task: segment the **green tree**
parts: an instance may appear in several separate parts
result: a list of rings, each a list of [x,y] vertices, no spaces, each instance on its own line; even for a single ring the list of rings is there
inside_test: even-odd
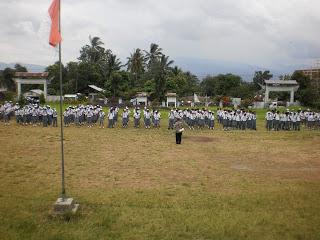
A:
[[[127,58],[128,60],[127,65],[127,69],[131,74],[131,86],[135,88],[135,84],[141,79],[141,75],[144,73],[145,69],[145,57],[142,51],[138,48],[139,49],[134,50],[134,52],[129,55],[131,56]]]
[[[105,60],[105,56],[108,55],[110,50],[105,50],[105,48],[101,46],[104,45],[104,44],[99,37],[93,37],[89,36],[89,44],[86,45],[81,48],[80,53],[80,57],[78,58],[81,62],[94,63],[100,63],[100,62]]]
[[[69,93],[77,93],[78,91],[78,71],[79,71],[78,67],[79,67],[77,62],[68,62],[66,66],[66,76],[65,83],[66,81],[65,87],[65,91]]]
[[[237,87],[233,89],[231,89],[230,94],[230,96],[237,97],[243,99],[253,99],[256,91],[255,92],[255,87],[253,83],[249,82],[247,82],[241,81],[240,86]]]
[[[48,76],[49,82],[48,86],[50,89],[54,89],[56,91],[56,95],[60,93],[60,66],[59,62],[55,62],[54,64],[47,67],[46,70],[48,72]],[[62,65],[62,72],[63,88],[63,92],[65,92],[66,81],[67,71],[63,64]]]
[[[16,73],[17,72],[28,72],[26,67],[21,65],[22,64],[16,63],[14,67]]]
[[[148,69],[151,69],[153,64],[159,61],[163,54],[162,53],[162,48],[158,47],[160,46],[154,43],[151,43],[149,51],[144,51],[145,53],[145,58],[147,62]]]
[[[46,102],[46,100],[43,93],[42,95],[41,93],[39,101],[41,105],[44,105]]]
[[[183,75],[185,79],[185,83],[182,87],[183,91],[182,91],[181,95],[185,96],[192,95],[196,92],[198,92],[200,91],[199,84],[199,80],[196,75],[192,74],[192,73],[188,71],[183,74]]]
[[[296,80],[299,84],[299,88],[296,94],[296,98],[304,105],[306,106],[315,107],[318,102],[320,102],[320,97],[315,87],[313,87],[311,81],[309,77],[303,74],[303,72],[299,71],[295,71],[292,76],[292,79]]]
[[[255,86],[255,87],[257,90],[261,89],[261,85],[264,85],[264,80],[268,80],[272,78],[273,77],[273,73],[272,75],[269,70],[265,70],[267,71],[256,71],[253,78],[253,82]]]
[[[100,87],[103,86],[106,80],[106,79],[101,73],[102,71],[99,65],[86,62],[80,62],[78,66],[78,90],[80,90],[87,87],[90,84],[96,85]]]
[[[131,93],[132,87],[131,89],[130,82],[130,75],[127,71],[123,70],[122,71],[118,71],[117,74],[120,74],[121,78],[119,82],[118,91],[118,95],[124,99],[127,100],[131,99],[135,93]]]
[[[104,66],[104,72],[107,79],[110,79],[113,73],[119,71],[121,68],[122,67],[121,62],[118,57],[114,54],[110,54],[107,59]]]
[[[173,64],[173,60],[169,60],[169,56],[163,55],[162,55],[160,59],[153,62],[150,70],[153,81],[154,79],[155,85],[155,91],[154,91],[156,99],[160,102],[162,99],[163,101],[166,91],[166,82],[170,68],[170,66]]]
[[[231,96],[236,97],[240,96],[239,91],[239,87],[240,89],[242,84],[243,85],[242,90],[245,91],[245,83],[243,83],[240,76],[235,75],[228,73],[230,74],[220,74],[216,76],[207,76],[201,83],[202,92],[207,95],[210,96],[220,95],[227,96]]]
[[[18,102],[19,106],[23,106],[27,104],[27,101],[25,97],[21,94],[19,97]]]
[[[14,81],[13,80],[15,72],[15,70],[10,68],[5,68],[3,71],[2,75],[3,75],[2,85],[7,88],[7,89],[11,91],[15,91],[16,86],[15,85]]]
[[[230,96],[232,93],[233,95],[234,89],[235,89],[239,87],[241,82],[241,77],[236,75],[230,74],[221,74],[217,76],[217,94],[220,95],[225,95]]]
[[[279,80],[291,80],[291,75],[287,74],[283,75],[281,75],[279,76]]]
[[[210,75],[207,75],[202,81],[200,85],[203,94],[204,94],[208,96],[213,96],[217,95],[217,91],[216,90],[217,86],[217,82],[215,77]]]
[[[113,98],[114,97],[118,96],[120,83],[122,78],[121,74],[118,72],[112,72],[110,77],[110,81],[111,89],[113,94]]]

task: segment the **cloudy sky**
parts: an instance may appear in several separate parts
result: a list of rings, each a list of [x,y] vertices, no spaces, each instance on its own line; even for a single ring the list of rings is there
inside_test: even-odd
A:
[[[75,60],[79,55],[79,49],[88,42],[88,36],[99,36],[105,43],[105,47],[112,49],[124,62],[129,53],[136,48],[148,49],[151,42],[159,44],[167,55],[174,59],[187,59],[187,61],[220,61],[226,63],[231,62],[264,67],[270,67],[285,63],[286,65],[311,64],[313,60],[320,58],[320,34],[319,30],[320,22],[320,0],[314,0],[160,0],[62,0],[63,61]],[[46,65],[53,63],[57,58],[57,52],[48,45],[49,18],[46,12],[52,0],[0,0],[1,13],[0,18],[0,62],[19,62]]]

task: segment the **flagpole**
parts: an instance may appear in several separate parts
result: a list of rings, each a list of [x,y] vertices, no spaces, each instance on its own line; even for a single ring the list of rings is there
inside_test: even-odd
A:
[[[66,195],[65,190],[65,185],[64,166],[64,153],[63,134],[63,122],[62,117],[63,119],[62,107],[63,103],[62,94],[62,70],[61,51],[61,42],[63,41],[60,41],[59,44],[59,65],[60,85],[60,127],[61,139],[60,137],[61,143],[61,195],[62,199],[65,199]],[[59,0],[59,31],[61,37],[61,0]]]

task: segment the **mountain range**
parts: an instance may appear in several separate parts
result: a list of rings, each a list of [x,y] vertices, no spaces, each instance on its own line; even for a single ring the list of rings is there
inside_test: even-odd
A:
[[[307,68],[311,66],[303,65],[292,65],[278,64],[274,66],[268,68],[260,66],[245,64],[237,62],[226,61],[220,60],[204,59],[184,58],[177,58],[174,63],[183,69],[183,70],[191,72],[196,75],[201,79],[208,75],[213,75],[231,73],[241,76],[243,80],[248,81],[252,81],[255,71],[262,71],[269,70],[273,75],[273,79],[278,79],[280,75],[292,74],[295,70]]]
[[[34,64],[19,63],[23,66],[26,67],[29,72],[43,72],[45,70],[46,66]],[[4,69],[9,67],[10,68],[14,68],[14,67],[16,63],[8,63],[0,62],[0,70],[4,70]]]
[[[201,79],[208,75],[213,75],[231,73],[241,76],[243,80],[247,81],[251,81],[253,77],[255,71],[259,71],[270,70],[274,77],[272,78],[277,79],[280,75],[291,74],[298,69],[308,68],[310,66],[304,65],[291,65],[279,64],[274,67],[267,68],[246,64],[235,62],[218,60],[206,59],[184,58],[176,58],[174,64],[180,67],[185,71],[189,71],[197,76]],[[42,65],[32,64],[20,63],[21,65],[26,67],[29,72],[43,72],[47,66]],[[8,67],[14,68],[15,63],[8,63],[0,62],[0,71]]]

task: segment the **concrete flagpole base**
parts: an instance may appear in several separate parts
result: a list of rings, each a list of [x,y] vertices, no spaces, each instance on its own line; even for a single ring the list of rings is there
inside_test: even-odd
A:
[[[54,214],[58,215],[62,215],[69,212],[70,213],[76,213],[79,208],[79,204],[77,204],[75,203],[73,198],[58,198],[56,202],[54,203],[53,210]]]

